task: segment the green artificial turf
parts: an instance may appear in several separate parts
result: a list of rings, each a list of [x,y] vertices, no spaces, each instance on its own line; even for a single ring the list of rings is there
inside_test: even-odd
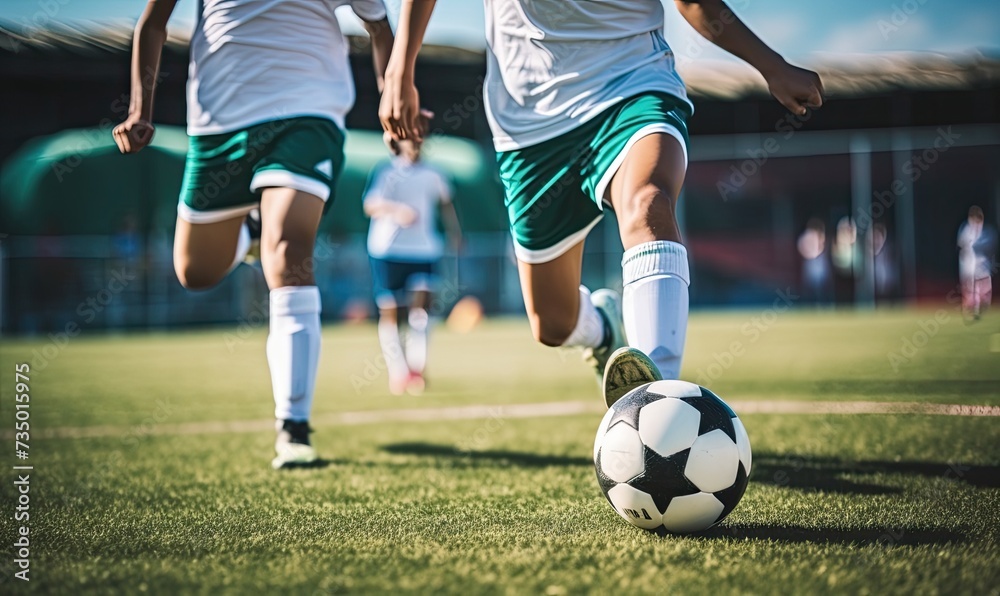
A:
[[[266,420],[272,411],[261,329],[228,347],[225,328],[194,333],[110,337],[84,331],[31,376],[31,431],[39,437],[55,428],[92,428],[93,438],[31,438],[31,584],[12,579],[15,485],[13,438],[6,439],[3,532],[0,591],[7,593],[515,593],[896,593],[995,594],[1000,581],[1000,420],[994,417],[899,415],[744,415],[754,454],[750,484],[741,504],[723,523],[702,535],[657,537],[626,525],[602,498],[590,459],[599,413],[532,418],[506,416],[504,406],[520,403],[599,400],[592,378],[576,355],[534,346],[524,321],[498,321],[463,336],[440,329],[433,335],[429,393],[421,398],[388,396],[373,327],[327,327],[316,406],[319,421],[339,412],[488,404],[494,416],[470,420],[396,421],[349,425],[318,424],[314,440],[326,460],[319,468],[278,473],[268,469],[273,431],[191,432],[189,424]],[[934,310],[860,314],[782,312],[755,337],[743,327],[764,311],[693,315],[683,377],[693,380],[715,363],[720,373],[704,380],[734,406],[745,400],[892,401],[999,405],[1000,397],[1000,316],[966,327],[955,313],[894,372],[889,356],[934,316]],[[47,340],[5,340],[0,348],[1,431],[13,430],[13,366],[46,346]]]

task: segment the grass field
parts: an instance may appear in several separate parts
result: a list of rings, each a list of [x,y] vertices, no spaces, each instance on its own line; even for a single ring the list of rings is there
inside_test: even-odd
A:
[[[616,590],[620,593],[895,593],[998,594],[1000,583],[1000,418],[983,416],[744,414],[755,456],[750,485],[741,504],[724,523],[702,535],[660,538],[625,525],[600,494],[590,459],[600,409],[596,386],[576,354],[534,346],[523,321],[491,321],[465,337],[439,330],[432,342],[430,392],[421,398],[388,396],[373,326],[326,328],[313,438],[327,461],[319,468],[278,473],[269,469],[273,431],[263,328],[242,335],[229,328],[194,333],[106,336],[86,331],[60,348],[50,340],[4,340],[0,349],[0,390],[6,465],[22,463],[13,458],[13,363],[31,360],[31,583],[12,580],[14,473],[8,468],[2,487],[3,558],[0,562],[3,593],[290,593],[313,594],[413,592],[558,594]],[[1000,405],[1000,315],[967,327],[950,308],[933,328],[934,310],[861,314],[740,312],[692,316],[683,377],[709,385],[738,409],[751,401],[854,401]],[[411,420],[399,409],[434,408],[446,413],[472,404],[491,406],[465,419]],[[566,402],[567,416],[524,416],[517,404]]]

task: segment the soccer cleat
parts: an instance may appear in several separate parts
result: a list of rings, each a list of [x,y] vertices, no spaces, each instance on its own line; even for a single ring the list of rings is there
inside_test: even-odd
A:
[[[602,386],[606,404],[608,408],[612,407],[621,397],[637,387],[645,384],[663,379],[662,375],[651,359],[638,349],[630,347],[622,347],[615,351],[611,356],[606,367]]]
[[[422,374],[418,372],[411,372],[407,381],[406,392],[413,396],[418,396],[424,393],[426,386],[426,382]]]
[[[276,457],[272,461],[272,468],[277,469],[284,469],[298,467],[306,467],[316,463],[318,459],[315,449],[310,444],[309,435],[312,431],[306,421],[283,420],[278,422],[279,426],[277,438],[275,444]]]
[[[583,358],[586,363],[594,368],[598,386],[602,386],[607,363],[612,354],[621,347],[626,345],[620,297],[617,292],[609,289],[600,289],[591,294],[591,301],[600,314],[604,322],[605,342],[601,346],[594,348],[586,348],[583,353]]]

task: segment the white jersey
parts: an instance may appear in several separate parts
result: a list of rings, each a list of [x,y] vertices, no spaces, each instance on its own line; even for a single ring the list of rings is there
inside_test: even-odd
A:
[[[543,142],[574,129],[620,101],[643,92],[660,91],[688,101],[684,85],[674,68],[674,56],[662,35],[664,13],[660,0],[485,0],[488,53],[487,75],[484,87],[487,115],[497,151],[507,151]]]
[[[201,0],[197,24],[191,40],[191,56],[187,89],[189,135],[207,135],[233,131],[266,121],[301,116],[328,117],[343,129],[346,113],[353,107],[355,92],[348,57],[348,46],[333,10],[348,4],[362,20],[374,22],[385,18],[386,12],[381,0]]]
[[[443,239],[436,226],[439,203],[450,201],[450,188],[446,179],[439,171],[421,162],[412,163],[398,156],[388,163],[373,170],[363,201],[386,200],[406,205],[415,212],[414,222],[405,228],[391,217],[372,218],[368,236],[368,252],[373,258],[404,261],[436,261],[442,257],[444,246]]]

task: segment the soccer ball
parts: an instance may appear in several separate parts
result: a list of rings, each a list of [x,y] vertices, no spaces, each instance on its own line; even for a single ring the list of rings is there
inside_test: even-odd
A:
[[[604,494],[617,513],[632,525],[654,532],[688,533],[707,529],[725,518],[735,507],[745,491],[751,466],[751,448],[744,426],[729,406],[708,389],[684,381],[666,380],[647,384],[630,391],[610,408],[599,426],[594,447],[594,459],[598,481]]]

